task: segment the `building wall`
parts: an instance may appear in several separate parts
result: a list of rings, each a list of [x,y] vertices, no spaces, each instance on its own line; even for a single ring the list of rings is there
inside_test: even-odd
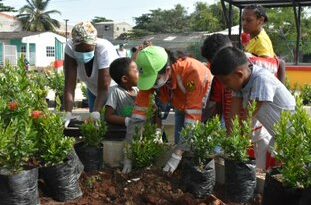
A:
[[[20,22],[17,19],[10,15],[4,13],[0,13],[0,31],[5,32],[20,31],[22,30],[22,26]]]
[[[114,39],[114,24],[110,22],[106,23],[99,23],[95,24],[95,28],[97,29],[98,36],[99,38],[103,38],[108,40],[110,41]]]
[[[65,42],[65,38],[61,36],[51,32],[47,32],[36,35],[25,37],[23,39],[23,43],[34,43],[37,45],[35,46],[36,56],[35,54],[36,64],[34,64],[38,67],[46,67],[54,64],[55,58],[56,53],[55,52],[56,51],[55,44],[55,37],[59,40],[64,43]],[[54,48],[54,55],[52,56],[47,56],[47,47],[49,47]]]
[[[22,43],[21,39],[11,39],[9,45],[15,45],[17,50],[17,58],[20,58],[22,53],[23,54],[26,56],[26,44],[24,43]],[[36,54],[36,45],[34,43],[30,43],[29,46],[29,50],[30,54],[29,55],[29,59],[26,59],[29,61],[30,65],[35,65],[36,61],[35,52]]]
[[[121,23],[116,23],[114,26],[114,39],[118,38],[122,33],[126,33],[130,31],[131,29],[132,31],[132,26],[130,24],[123,22]]]
[[[110,22],[101,22],[103,23],[99,23],[95,24],[95,28],[97,29],[98,37],[100,38],[104,38],[111,41],[115,39],[120,36],[120,34],[128,32],[131,30],[132,30],[132,26],[129,24],[125,22],[118,23]]]

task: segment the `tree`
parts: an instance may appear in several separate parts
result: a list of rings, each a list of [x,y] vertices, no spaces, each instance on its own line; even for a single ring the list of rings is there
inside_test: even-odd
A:
[[[178,4],[173,9],[167,10],[158,9],[154,10],[150,10],[151,13],[143,14],[142,16],[134,18],[136,23],[136,25],[133,29],[138,29],[145,30],[150,32],[159,33],[171,33],[184,32],[189,30],[189,18],[187,15],[187,11],[182,5]]]
[[[278,55],[285,58],[285,60],[289,61],[293,61],[294,55],[294,51],[296,47],[296,43],[297,33],[295,20],[293,8],[273,8],[266,11],[269,18],[269,22],[266,26],[266,30],[273,44],[275,52]],[[311,52],[310,40],[311,32],[311,17],[306,13],[309,11],[303,8],[301,15],[301,46],[300,50],[305,54],[310,54]]]
[[[5,6],[2,2],[1,4],[2,0],[0,0],[0,12],[12,12],[10,11],[14,12],[16,10],[12,7],[8,6]]]
[[[17,17],[21,22],[23,26],[23,30],[24,29],[28,31],[40,31],[38,32],[47,31],[55,31],[55,29],[60,27],[60,22],[50,17],[51,14],[61,14],[59,11],[55,10],[46,11],[48,5],[50,1],[51,0],[26,0],[28,4],[22,7],[19,11],[19,15],[17,15]]]
[[[197,2],[195,6],[195,10],[190,16],[190,20],[191,30],[194,31],[202,31],[215,32],[227,28],[221,5],[220,3],[209,5],[207,3],[201,2]],[[234,8],[233,9],[233,21],[232,25],[237,25],[239,16],[238,13],[238,9]]]
[[[92,20],[91,22],[94,26],[95,23],[106,22],[112,22],[113,20],[105,18],[106,17],[101,17],[95,16]]]

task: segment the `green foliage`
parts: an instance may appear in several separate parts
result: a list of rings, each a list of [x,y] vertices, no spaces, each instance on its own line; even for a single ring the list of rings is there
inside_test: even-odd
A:
[[[87,92],[87,88],[85,84],[83,83],[81,83],[81,89],[83,97],[87,99],[88,97]]]
[[[191,148],[191,149],[194,153],[195,159],[198,160],[198,164],[205,165],[206,162],[214,156],[216,146],[219,146],[221,137],[222,136],[226,134],[224,129],[223,129],[220,121],[218,117],[216,117],[204,123],[200,123],[192,125],[190,125],[183,129],[181,133],[181,136],[183,136],[187,143]]]
[[[150,10],[151,13],[143,14],[143,15],[139,17],[135,17],[136,25],[133,29],[140,29],[145,30],[150,32],[161,33],[173,33],[184,32],[189,30],[188,24],[189,20],[186,9],[182,5],[178,4],[173,9],[167,10],[163,10],[159,8],[154,10]],[[169,21],[167,20],[170,19]]]
[[[223,13],[221,3],[214,4],[208,5],[207,3],[203,2],[197,2],[195,5],[195,9],[193,13],[190,16],[190,22],[191,30],[194,31],[206,31],[213,32],[222,30],[226,28],[228,28],[227,27]],[[239,20],[239,10],[233,7],[233,20],[232,25],[237,25]]]
[[[311,103],[311,85],[306,84],[306,85],[303,86],[300,93],[300,97],[302,98],[302,101],[304,105],[310,105]]]
[[[32,161],[34,161],[34,157],[36,152],[38,148],[35,143],[35,139],[37,135],[36,131],[32,130],[32,123],[24,119],[13,119],[6,127],[0,120],[0,168],[5,169],[9,171],[9,173],[18,173],[18,172],[33,166]]]
[[[283,163],[281,170],[285,183],[291,187],[296,188],[311,188],[311,121],[310,117],[304,109],[302,105],[302,100],[298,98],[296,113],[294,114],[287,112],[282,113],[281,119],[275,128],[276,135],[275,136],[275,141],[276,159]]]
[[[0,92],[1,100],[6,102],[8,104],[14,102],[18,104],[19,109],[14,112],[9,112],[8,109],[5,109],[5,105],[0,111],[2,118],[7,122],[9,122],[11,117],[19,115],[23,112],[29,116],[28,109],[33,110],[38,110],[47,109],[47,104],[45,99],[47,92],[45,88],[45,83],[41,74],[33,72],[26,72],[26,70],[20,67],[16,67],[6,64],[0,71]]]
[[[68,153],[72,151],[74,140],[67,138],[63,135],[63,121],[61,117],[49,112],[45,99],[47,92],[45,88],[46,84],[46,79],[44,75],[36,72],[29,72],[24,69],[23,61],[20,60],[18,66],[13,66],[6,64],[0,71],[0,145],[0,167],[5,168],[12,172],[17,172],[26,168],[35,166],[39,166],[39,163],[46,165],[53,165],[61,163],[68,155]]]
[[[245,162],[249,161],[248,150],[251,146],[252,128],[253,128],[252,123],[252,117],[254,112],[256,108],[256,103],[253,103],[248,109],[248,116],[247,120],[240,120],[237,116],[233,121],[232,129],[231,133],[222,135],[221,144],[222,149],[223,147],[225,157],[228,159],[240,162]]]
[[[55,31],[57,27],[58,28],[60,27],[60,23],[57,20],[50,17],[51,14],[61,14],[60,12],[56,10],[52,10],[46,11],[49,3],[52,0],[27,0],[27,4],[20,9],[18,14],[17,17],[21,22],[24,30],[36,32],[35,31],[41,32],[46,31]]]
[[[15,7],[5,6],[3,3],[0,3],[0,12],[14,12],[17,11],[13,8]],[[0,2],[3,1],[1,0],[0,0]]]
[[[59,72],[55,70],[53,70],[53,72],[49,75],[46,76],[48,81],[48,85],[50,89],[52,89],[55,93],[55,95],[59,96],[63,96],[64,91],[65,83],[64,73],[63,72]]]
[[[225,21],[224,14],[223,16],[222,8],[220,3],[208,5],[207,3],[202,2],[196,2],[195,7],[194,13],[188,14],[186,8],[179,4],[176,5],[175,8],[168,10],[164,10],[160,9],[150,10],[150,13],[143,14],[140,16],[135,18],[136,26],[134,27],[134,31],[138,29],[149,32],[156,33],[178,33],[196,31],[205,31],[214,32],[225,29],[227,27]],[[237,9],[233,7],[233,25],[238,25],[239,13]],[[139,32],[142,34],[144,32]],[[166,19],[170,19],[169,21]]]
[[[35,130],[37,130],[38,134],[36,142],[37,147],[39,148],[37,156],[41,163],[45,166],[51,166],[60,164],[64,162],[64,161],[73,150],[73,146],[76,141],[72,138],[64,136],[63,131],[64,129],[63,120],[60,116],[56,114],[51,112],[47,112],[44,116],[38,119],[33,119],[34,123]]]
[[[269,22],[267,26],[266,25],[266,30],[273,44],[276,54],[285,58],[287,62],[293,62],[294,56],[294,50],[296,46],[297,30],[296,30],[294,13],[293,8],[289,7],[287,8],[275,8],[267,9],[267,14],[269,18]],[[310,54],[311,52],[310,46],[311,26],[311,18],[308,14],[308,8],[302,8],[301,19],[301,35],[300,50],[305,54]]]
[[[152,165],[158,157],[162,154],[165,149],[165,145],[163,145],[157,137],[156,132],[156,126],[154,123],[154,95],[149,106],[147,113],[147,119],[145,124],[142,130],[136,128],[135,133],[133,137],[133,141],[130,147],[127,147],[127,151],[129,159],[133,161],[134,166],[137,168],[142,168],[147,167]]]
[[[102,110],[101,113],[101,119],[98,121],[91,119],[91,118],[86,120],[81,126],[81,132],[84,138],[85,145],[95,147],[99,147],[104,138],[108,128],[105,120],[103,116],[104,116],[104,110]]]
[[[91,22],[93,25],[97,23],[104,22],[112,22],[113,20],[105,18],[106,17],[101,17],[95,16],[91,21]]]

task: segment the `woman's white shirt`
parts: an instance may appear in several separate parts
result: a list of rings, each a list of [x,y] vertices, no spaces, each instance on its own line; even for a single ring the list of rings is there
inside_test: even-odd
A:
[[[77,75],[78,79],[86,83],[88,89],[96,96],[97,92],[98,70],[103,69],[109,69],[110,64],[116,59],[119,58],[115,48],[112,43],[105,39],[103,39],[97,38],[94,56],[92,72],[90,76],[88,77],[86,73],[84,63],[78,62],[77,60]],[[74,55],[75,48],[71,39],[70,38],[67,42],[65,49],[65,53],[71,57],[75,59],[77,58]],[[110,86],[116,85],[116,84],[112,79],[111,82]]]

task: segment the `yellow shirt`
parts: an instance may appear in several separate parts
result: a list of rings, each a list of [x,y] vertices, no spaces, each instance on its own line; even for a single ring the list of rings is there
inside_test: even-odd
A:
[[[264,29],[263,28],[260,33],[258,35],[251,39],[251,40],[247,46],[245,47],[245,51],[253,54],[260,57],[274,57],[275,55],[271,41]]]

